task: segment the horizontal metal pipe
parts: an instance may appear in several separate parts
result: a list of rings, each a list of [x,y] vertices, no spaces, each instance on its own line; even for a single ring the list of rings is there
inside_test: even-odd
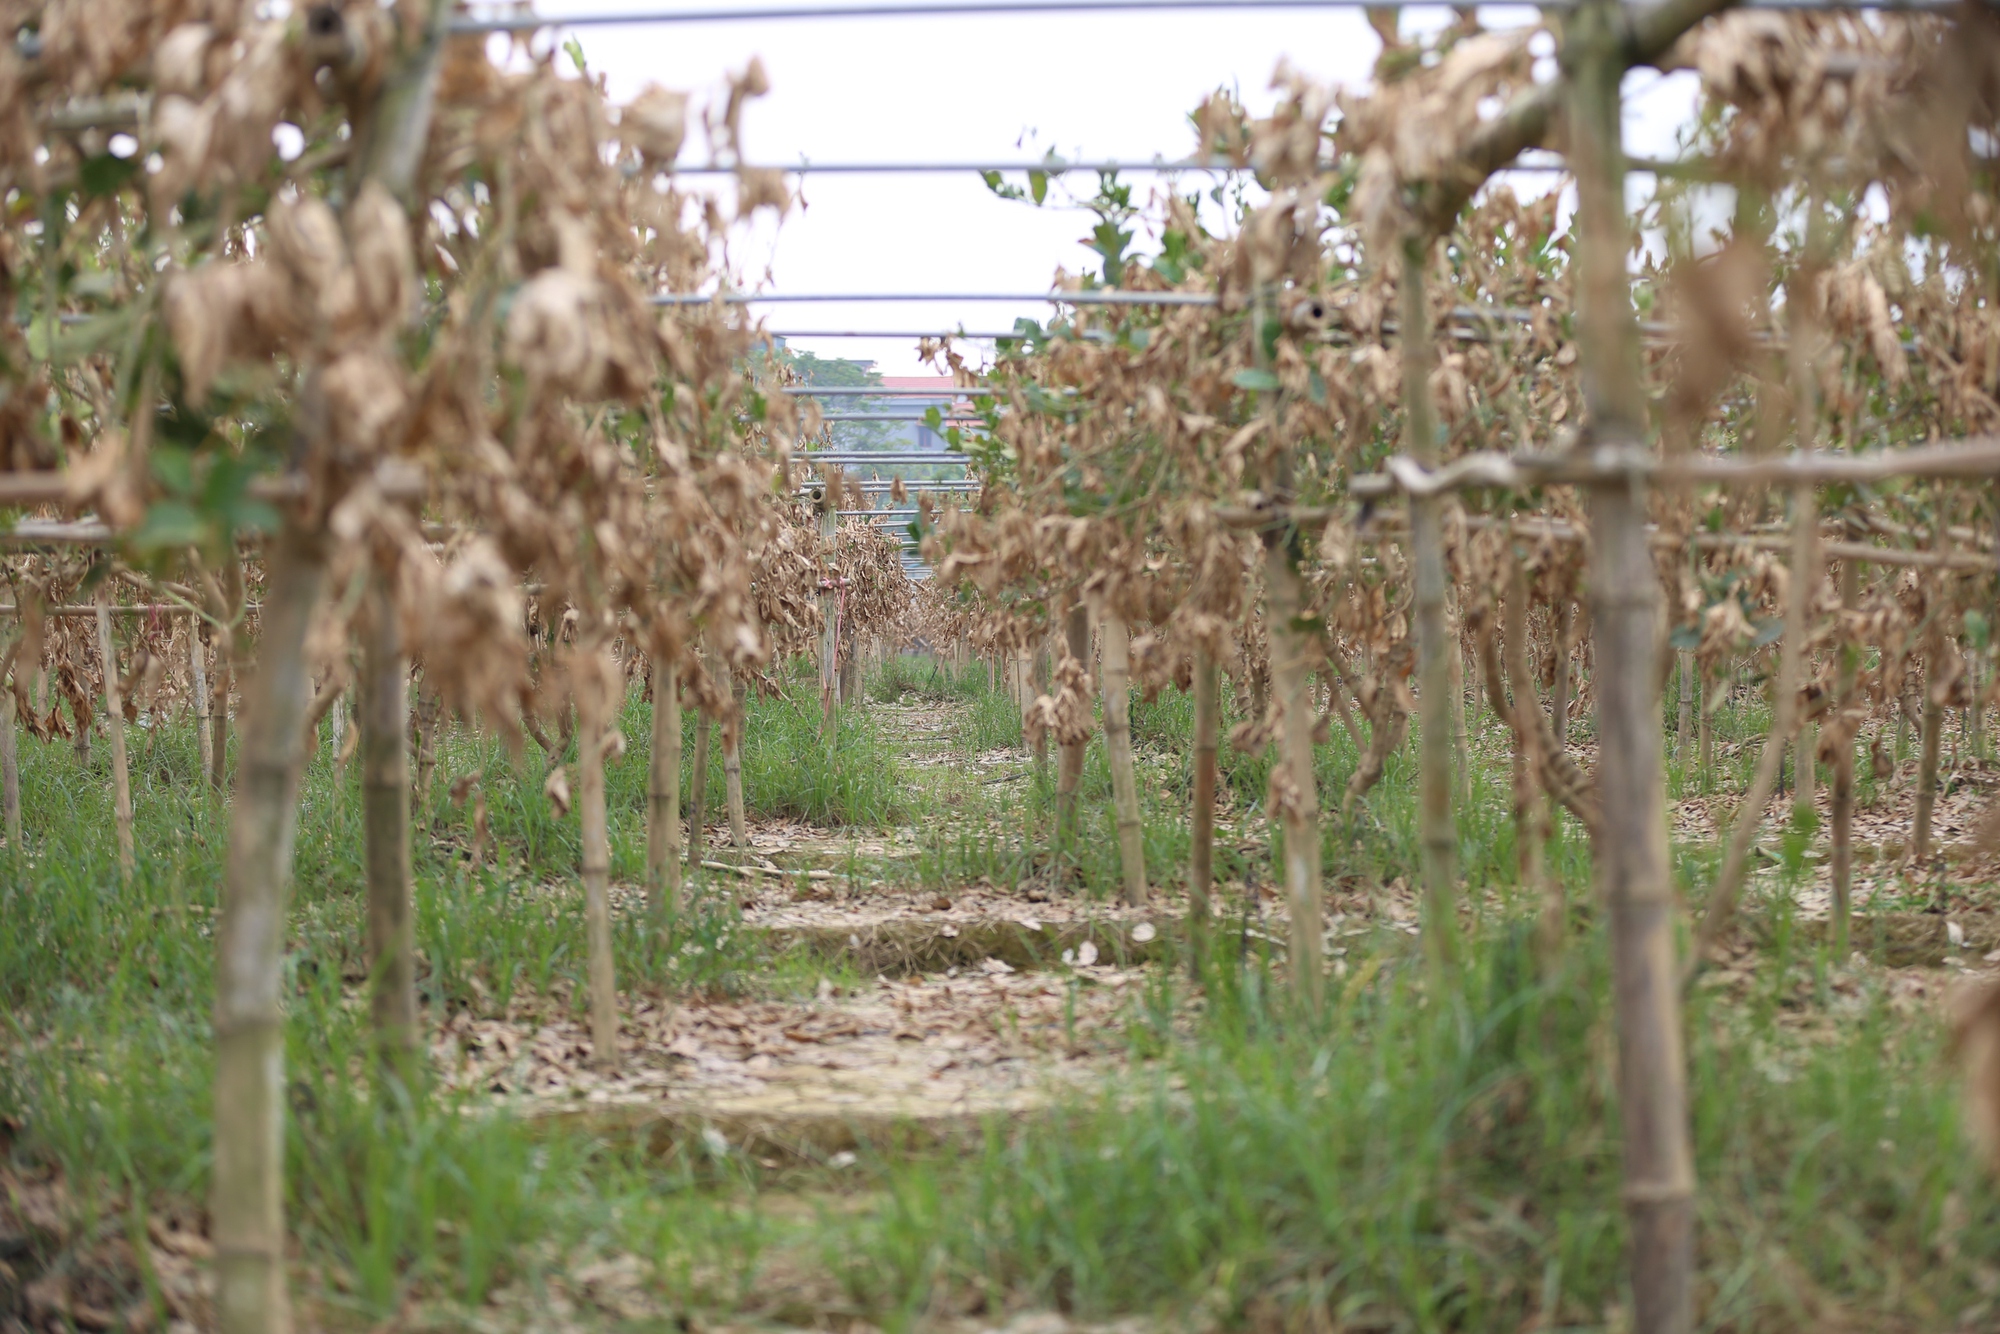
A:
[[[935,389],[898,387],[841,387],[785,386],[781,392],[787,396],[820,398],[825,397],[887,398],[902,397],[944,399],[964,399],[988,392],[982,389],[957,389],[946,386]]]
[[[955,0],[951,3],[906,4],[784,5],[549,15],[517,12],[495,15],[462,15],[451,20],[448,31],[460,35],[531,31],[540,28],[854,18],[895,18],[1064,13],[1260,10],[1332,10],[1379,6],[1381,0]],[[1881,10],[1939,12],[1957,8],[1961,0],[1880,0],[1865,4],[1855,0],[1743,0],[1743,8],[1791,10]],[[1540,8],[1551,10],[1573,9],[1578,0],[1540,0]],[[1387,6],[1402,8],[1443,8],[1427,0]]]
[[[922,424],[928,419],[922,415],[859,412],[853,413],[829,412],[821,414],[821,420],[828,423],[849,422],[904,422]],[[970,425],[977,423],[978,419],[960,416],[942,418],[942,425],[960,424]]]
[[[1123,162],[1112,159],[1070,162],[1028,161],[982,162],[953,161],[849,162],[747,165],[733,167],[714,164],[674,166],[674,176],[733,176],[743,172],[777,172],[794,175],[846,175],[1040,173],[1053,176],[1073,171],[1169,174],[1184,171],[1234,172],[1255,170],[1250,164],[1238,165],[1222,159],[1165,161],[1158,160]],[[1711,174],[1718,168],[1697,158],[1683,161],[1634,157],[1626,160],[1627,173],[1666,175]],[[1496,169],[1504,173],[1564,174],[1570,169],[1560,158],[1541,156]],[[1322,163],[1324,171],[1338,171],[1338,164]]]
[[[944,162],[874,162],[774,164],[763,167],[731,167],[716,165],[676,166],[673,173],[678,176],[734,175],[739,171],[772,170],[799,175],[854,174],[904,174],[1021,173],[1038,172],[1050,176],[1071,172],[1136,172],[1165,174],[1183,171],[1233,172],[1251,169],[1223,159],[1186,159],[1169,161],[1156,158],[1144,161],[1121,161],[1114,159],[1069,161],[1057,160],[966,161]]]
[[[926,339],[1018,340],[1027,336],[1016,330],[992,332],[949,331],[933,329],[920,331],[886,330],[773,330],[763,331],[775,338],[792,339],[815,338],[845,339],[870,338],[895,339]]]
[[[954,0],[950,3],[904,4],[784,5],[547,15],[515,12],[497,15],[462,15],[450,20],[449,31],[454,34],[530,31],[541,28],[715,22],[743,22],[843,18],[943,17],[949,16],[1108,12],[1153,12],[1179,10],[1308,10],[1358,7],[1373,0]],[[1572,6],[1575,0],[1553,0],[1552,7]]]
[[[1028,293],[905,293],[883,292],[836,293],[786,293],[782,292],[703,294],[673,293],[654,295],[651,303],[662,306],[703,306],[719,301],[728,306],[777,303],[978,302],[1032,302],[1084,306],[1217,306],[1219,299],[1214,293],[1174,291],[1152,292],[1117,289]]]
[[[110,604],[105,608],[112,616],[199,615],[188,607],[173,603],[153,604]],[[43,616],[55,618],[75,618],[94,617],[99,608],[97,603],[45,607],[42,612]],[[0,616],[19,614],[21,608],[16,604],[0,604]],[[246,611],[255,612],[259,608],[254,604],[245,607]]]
[[[975,492],[981,489],[981,483],[974,479],[945,479],[936,481],[905,481],[904,485],[913,495],[931,491],[956,493],[965,492]],[[871,479],[855,483],[864,493],[873,494],[889,493],[894,487],[894,480]]]
[[[974,461],[963,454],[938,451],[892,451],[822,450],[803,452],[794,456],[796,462],[816,463],[902,464],[928,466],[969,465]]]

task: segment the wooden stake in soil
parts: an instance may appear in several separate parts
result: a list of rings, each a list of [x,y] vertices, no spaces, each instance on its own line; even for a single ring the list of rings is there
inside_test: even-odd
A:
[[[742,784],[741,737],[744,718],[745,687],[732,671],[735,705],[730,715],[724,719],[723,730],[724,766],[728,814],[731,830],[732,846],[745,852],[750,848]]]
[[[1410,504],[1410,526],[1414,573],[1414,616],[1418,659],[1420,746],[1419,797],[1419,836],[1427,901],[1427,945],[1434,963],[1447,966],[1456,956],[1456,921],[1454,867],[1456,842],[1452,808],[1452,756],[1456,721],[1446,600],[1447,590],[1440,496],[1412,496]],[[1400,292],[1405,422],[1404,447],[1408,455],[1427,468],[1437,463],[1436,429],[1429,388],[1432,349],[1424,286],[1432,251],[1427,236],[1404,238]],[[1274,660],[1277,625],[1272,626]]]
[[[1705,672],[1701,676],[1701,697],[1698,712],[1698,767],[1701,792],[1706,793],[1710,790],[1714,759],[1713,740],[1713,714],[1721,698],[1716,688],[1718,684],[1718,678]]]
[[[1102,620],[1102,670],[1104,694],[1104,724],[1112,780],[1124,899],[1131,907],[1145,904],[1147,896],[1147,882],[1143,852],[1143,837],[1130,737],[1129,682],[1129,631],[1122,618],[1107,613]]]
[[[216,937],[214,1123],[210,1207],[216,1329],[221,1334],[290,1334],[284,1217],[285,1079],[282,991],[288,891],[305,748],[304,719],[311,690],[305,648],[314,609],[322,592],[329,558],[326,535],[293,520],[262,546],[267,576],[256,670],[244,691],[244,730]],[[407,196],[426,139],[450,6],[443,0],[430,0],[423,36],[397,53],[380,96],[356,139],[353,165],[356,184],[377,179],[395,196]],[[240,568],[232,558],[232,609],[242,604]],[[219,772],[227,749],[218,743],[213,759]],[[305,399],[312,402],[321,391],[309,383]]]
[[[1571,706],[1571,660],[1575,646],[1572,642],[1574,606],[1566,595],[1558,595],[1554,634],[1554,677],[1551,689],[1552,713],[1555,736],[1559,746],[1567,747]]]
[[[228,767],[229,705],[233,677],[235,638],[244,605],[241,558],[233,552],[226,559],[221,605],[215,609],[215,616],[227,627],[215,640],[215,662],[210,709],[210,780],[212,788],[219,793],[226,789]]]
[[[1077,833],[1081,781],[1088,740],[1063,743],[1060,748],[1057,788],[1057,824],[1058,844],[1066,854],[1072,850]],[[1088,606],[1080,600],[1070,607],[1064,622],[1065,644],[1068,656],[1084,666],[1086,677],[1090,654],[1091,636]]]
[[[1034,694],[1032,686],[1032,664],[1031,651],[1025,647],[1016,650],[1012,658],[1012,685],[1016,707],[1021,723],[1024,749],[1033,750],[1027,735],[1029,714],[1033,704]]]
[[[283,1334],[291,1328],[285,1276],[283,1181],[285,1095],[281,964],[298,790],[304,759],[303,721],[311,685],[303,652],[311,615],[324,581],[326,555],[317,537],[288,530],[267,543],[268,581],[256,672],[245,682],[243,735],[217,936],[214,1156],[210,1204],[215,1260],[217,1322],[222,1334]]]
[[[682,740],[682,721],[677,667],[658,656],[653,663],[653,712],[648,783],[648,864],[649,910],[656,922],[682,907],[680,784]]]
[[[1852,874],[1852,823],[1855,771],[1854,738],[1841,730],[1833,733],[1842,738],[1832,755],[1831,826],[1831,936],[1835,961],[1848,959]],[[1846,643],[1839,649],[1834,718],[1839,721],[1851,706],[1857,685],[1860,652],[1856,646]],[[1853,611],[1858,605],[1858,562],[1849,559],[1840,565],[1839,586],[1843,611]]]
[[[135,869],[135,856],[132,801],[123,710],[115,642],[108,605],[100,599],[97,606],[97,625],[111,754],[116,832],[121,878],[130,879]]]
[[[1209,914],[1213,877],[1213,846],[1219,746],[1219,673],[1214,655],[1204,649],[1198,650],[1194,668],[1193,804],[1191,814],[1191,841],[1189,883],[1190,914],[1198,929],[1205,928]]]
[[[837,589],[823,586],[818,599],[822,622],[819,650],[820,656],[820,679],[823,734],[830,743],[836,734],[838,702],[837,698],[838,606]],[[822,493],[818,530],[824,547],[830,550],[837,526],[837,497],[829,497]]]
[[[200,770],[204,776],[210,773],[212,767],[212,740],[210,726],[211,702],[206,664],[208,648],[200,623],[198,621],[190,634],[190,667]]]
[[[1517,838],[1520,842],[1519,867],[1524,886],[1544,897],[1543,936],[1548,957],[1553,959],[1567,938],[1568,907],[1562,877],[1546,875],[1545,851],[1550,831],[1552,804],[1542,795],[1542,719],[1535,677],[1529,664],[1527,614],[1530,597],[1524,570],[1518,561],[1512,563],[1503,612],[1501,655],[1513,695],[1510,720],[1520,763],[1516,801]],[[1496,713],[1502,706],[1495,700]]]
[[[363,805],[371,1014],[380,1069],[414,1093],[420,1032],[415,988],[412,902],[411,791],[408,745],[409,713],[409,663],[402,646],[399,620],[389,589],[376,579],[368,590],[361,628],[361,671],[357,720]]]
[[[0,810],[4,810],[5,833],[10,851],[17,858],[21,855],[23,838],[21,812],[18,751],[18,732],[16,718],[17,701],[13,690],[7,682],[0,680]]]
[[[443,700],[426,682],[419,685],[414,713],[417,737],[415,798],[420,805],[428,799],[437,764],[436,743],[442,720]]]
[[[1448,588],[1446,604],[1449,677],[1449,686],[1452,702],[1452,750],[1457,800],[1468,805],[1472,799],[1473,774],[1470,759],[1464,663],[1462,620],[1455,590]]]
[[[609,856],[604,767],[610,736],[608,721],[616,691],[617,669],[606,648],[579,655],[578,676],[574,685],[579,724],[578,805],[580,823],[582,879],[584,884],[589,1003],[594,1063],[604,1070],[618,1066],[618,1013],[609,900]]]
[[[1931,688],[1935,657],[1927,658],[1919,736],[1919,769],[1910,853],[1913,863],[1921,867],[1930,856],[1940,751],[1943,708],[1936,700]]]
[[[1684,767],[1689,757],[1690,742],[1693,738],[1693,654],[1687,650],[1678,654],[1678,700],[1676,742],[1677,758]]]
[[[709,756],[712,745],[712,720],[707,710],[699,710],[696,718],[695,750],[692,763],[691,784],[692,790],[689,821],[689,860],[696,866],[700,865],[704,853]]]
[[[1604,836],[1593,849],[1607,911],[1617,1011],[1624,1198],[1630,1232],[1634,1334],[1686,1334],[1693,1327],[1693,1173],[1674,935],[1675,906],[1666,828],[1662,735],[1655,693],[1658,581],[1645,533],[1644,493],[1638,482],[1621,479],[1590,488],[1592,621],[1596,640],[1597,776]],[[1626,68],[1624,11],[1618,0],[1583,0],[1566,24],[1562,60],[1569,78],[1568,151],[1578,186],[1580,361],[1590,448],[1644,455],[1647,412],[1628,274],[1620,86]]]
[[[1266,537],[1265,569],[1267,626],[1272,684],[1280,716],[1279,759],[1272,772],[1268,804],[1283,832],[1283,874],[1289,913],[1289,957],[1295,993],[1307,1007],[1317,1009],[1322,995],[1322,894],[1316,780],[1313,770],[1313,715],[1307,690],[1310,640],[1298,623],[1304,607],[1303,581],[1298,572],[1298,533],[1294,529]]]

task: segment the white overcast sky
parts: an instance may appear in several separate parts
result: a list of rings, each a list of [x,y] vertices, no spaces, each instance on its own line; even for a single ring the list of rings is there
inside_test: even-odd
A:
[[[592,26],[538,35],[537,48],[575,34],[592,72],[606,74],[613,97],[624,101],[650,81],[712,99],[725,72],[761,56],[773,87],[746,115],[745,144],[757,163],[1018,160],[1045,154],[1138,161],[1190,155],[1189,112],[1216,86],[1234,88],[1254,112],[1271,106],[1270,78],[1281,59],[1325,82],[1364,84],[1379,46],[1360,11],[1327,10],[1000,15]],[[805,208],[733,257],[747,282],[787,292],[1029,293],[1047,290],[1059,265],[1078,271],[1092,258],[1078,241],[1089,229],[1088,214],[1002,201],[972,175],[826,175],[804,179]],[[772,330],[1008,329],[1016,316],[1045,317],[1047,305],[952,302],[766,306]],[[1628,86],[1627,151],[1667,155],[1693,98],[1689,77],[1636,72]],[[801,338],[791,345],[823,355],[873,359],[884,374],[923,374],[913,340]],[[694,0],[561,0],[536,6],[547,15],[666,7]],[[1490,27],[1522,22],[1534,12],[1518,8],[1481,11]],[[1440,25],[1449,18],[1443,8],[1409,11],[1405,24]],[[702,161],[706,149],[696,138],[682,161]],[[1069,178],[1085,194],[1096,178],[1077,173]],[[1154,176],[1132,176],[1142,198]]]

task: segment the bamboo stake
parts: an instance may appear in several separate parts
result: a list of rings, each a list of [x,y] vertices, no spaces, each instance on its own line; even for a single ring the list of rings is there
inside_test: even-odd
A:
[[[1701,700],[1697,715],[1700,789],[1704,794],[1710,790],[1714,762],[1713,739],[1713,714],[1721,699],[1715,688],[1718,682],[1707,673],[1702,673]]]
[[[1130,738],[1129,691],[1129,632],[1123,618],[1107,613],[1102,620],[1102,667],[1104,702],[1104,723],[1112,780],[1124,899],[1129,906],[1142,906],[1147,900],[1147,881],[1143,855],[1143,838]]]
[[[1023,731],[1022,737],[1024,749],[1032,751],[1032,745],[1027,736],[1029,714],[1033,703],[1031,652],[1027,647],[1015,649],[1011,660],[1012,682],[1016,707]]]
[[[1795,733],[1793,752],[1794,791],[1793,819],[1801,823],[1811,816],[1815,808],[1817,789],[1816,755],[1817,729],[1813,722],[1802,720]]]
[[[662,656],[653,662],[653,711],[648,790],[648,859],[649,911],[657,923],[670,912],[678,914],[682,906],[680,783],[682,740],[682,724],[678,673],[675,665]]]
[[[1034,651],[1032,661],[1033,677],[1028,694],[1031,707],[1033,699],[1049,692],[1051,675],[1050,652],[1046,641]],[[1032,742],[1038,791],[1047,791],[1049,749],[1047,729],[1037,729]]]
[[[1855,770],[1854,738],[1849,736],[1832,755],[1831,830],[1832,921],[1831,926],[1834,959],[1841,962],[1848,958],[1851,908],[1852,858],[1851,844]],[[1852,704],[1857,685],[1860,653],[1853,644],[1844,644],[1839,651],[1836,680],[1835,717],[1840,718]],[[1838,575],[1842,610],[1851,612],[1858,604],[1858,563],[1844,561]]]
[[[411,787],[408,743],[409,713],[409,661],[403,650],[400,624],[390,589],[377,578],[371,580],[362,619],[358,726],[363,807],[371,1013],[378,1064],[382,1073],[415,1092],[420,1033],[415,984],[412,896]]]
[[[1816,185],[1809,190],[1805,242],[1801,261],[1787,282],[1787,370],[1793,401],[1796,451],[1809,456],[1815,452],[1820,420],[1819,381],[1815,365],[1821,350],[1821,332],[1813,309],[1817,302],[1809,297],[1829,257],[1830,239],[1824,220],[1823,197]],[[1796,827],[1805,828],[1814,814],[1817,785],[1815,724],[1802,717],[1798,720],[1793,755],[1794,787],[1793,820]],[[1818,508],[1812,486],[1804,485],[1795,490],[1794,504],[1810,511],[1813,533],[1796,537],[1795,565],[1810,553],[1811,559],[1792,573],[1809,580],[1806,598],[1809,613],[1811,589],[1818,587],[1821,559]],[[1797,683],[1810,678],[1803,625]]]
[[[437,737],[442,721],[443,701],[426,680],[418,689],[414,713],[418,744],[416,754],[416,776],[414,798],[419,804],[428,800],[437,765]]]
[[[1634,1334],[1686,1334],[1693,1327],[1694,1191],[1675,942],[1675,903],[1667,837],[1660,726],[1656,693],[1658,583],[1644,529],[1644,491],[1627,475],[1587,488],[1593,536],[1589,574],[1595,653],[1598,761],[1596,773],[1604,835],[1594,848],[1608,919],[1619,1035],[1618,1087],[1623,1131],[1623,1194],[1630,1233]],[[1578,198],[1580,369],[1591,442],[1596,450],[1643,452],[1647,415],[1628,271],[1620,90],[1632,44],[1619,0],[1583,0],[1565,26],[1563,52],[1568,95],[1567,138]]]
[[[1219,669],[1212,653],[1198,649],[1194,669],[1193,805],[1191,815],[1191,844],[1189,882],[1190,914],[1204,928],[1208,919],[1213,882],[1213,847],[1219,747]]]
[[[733,848],[747,851],[750,846],[744,800],[741,764],[741,735],[743,723],[744,686],[733,672],[735,707],[723,723],[723,748],[727,806]]]
[[[1920,867],[1929,859],[1937,785],[1943,710],[1930,688],[1934,662],[1927,661],[1919,736],[1919,768],[1913,828],[1910,846],[1913,863]]]
[[[1270,808],[1277,814],[1284,841],[1283,873],[1290,919],[1289,953],[1294,990],[1305,1006],[1317,1010],[1322,996],[1323,919],[1316,777],[1313,771],[1312,713],[1306,687],[1310,640],[1297,626],[1305,602],[1294,531],[1276,542],[1267,537],[1265,564],[1270,667],[1280,719],[1279,762],[1272,775]]]
[[[211,702],[206,664],[208,649],[197,623],[190,635],[190,669],[195,716],[200,772],[205,778],[212,770],[212,739],[210,725]]]
[[[578,801],[581,841],[581,865],[585,905],[589,1007],[594,1065],[609,1071],[618,1068],[619,1018],[609,901],[609,855],[604,766],[609,739],[610,687],[616,668],[607,649],[598,648],[578,663],[583,672],[594,673],[595,679],[578,679],[574,687],[579,725]]]
[[[1458,802],[1468,804],[1472,801],[1473,772],[1470,762],[1462,623],[1456,590],[1448,587],[1447,595],[1449,687],[1452,701],[1452,752]]]
[[[849,707],[859,702],[863,681],[861,647],[850,626],[842,632],[839,662],[839,702],[842,707]]]
[[[1693,739],[1693,654],[1683,649],[1678,656],[1678,710],[1676,738],[1676,748],[1679,761],[1684,767],[1689,756],[1690,744]]]
[[[1571,707],[1571,666],[1575,646],[1572,640],[1574,607],[1567,596],[1561,596],[1556,607],[1553,650],[1554,674],[1551,690],[1552,717],[1556,740],[1560,747],[1567,748]]]
[[[1063,743],[1060,748],[1057,788],[1057,818],[1058,844],[1067,852],[1072,849],[1077,833],[1081,782],[1088,740]],[[1065,644],[1068,656],[1084,666],[1086,679],[1091,645],[1091,633],[1088,606],[1078,599],[1066,613],[1064,624]]]
[[[115,642],[108,608],[101,600],[98,604],[97,628],[102,668],[113,781],[114,813],[121,879],[129,880],[135,870],[136,859],[134,842],[132,798],[128,765],[125,728]]]
[[[23,853],[23,841],[18,748],[17,703],[13,689],[4,681],[0,681],[0,810],[4,810],[5,831],[10,851],[18,859]]]
[[[304,649],[314,609],[323,589],[329,555],[325,532],[305,530],[294,520],[265,544],[267,602],[263,608],[257,669],[244,692],[244,729],[217,938],[215,1109],[210,1209],[215,1281],[215,1324],[219,1334],[290,1334],[284,1215],[285,1092],[282,990],[287,893],[305,752],[302,722],[311,690]],[[425,29],[399,52],[355,144],[353,183],[376,180],[406,202],[428,132],[450,5],[444,0],[429,0]],[[232,557],[232,608],[242,604],[240,567]],[[227,747],[218,743],[213,757],[219,774]],[[318,401],[319,387],[309,381],[305,401]]]
[[[837,589],[822,587],[818,598],[822,621],[819,649],[820,657],[820,680],[823,736],[831,743],[837,730]],[[818,530],[823,544],[829,546],[835,536],[837,523],[836,505],[823,500],[818,522]]]
[[[215,1126],[210,1210],[215,1257],[217,1324],[223,1334],[283,1334],[291,1328],[285,1273],[283,1182],[285,1095],[281,964],[298,789],[304,761],[303,719],[311,687],[303,650],[312,613],[324,582],[325,552],[317,539],[288,530],[266,545],[269,598],[262,628],[257,670],[244,684],[244,728],[217,936]]]
[[[232,550],[226,560],[221,606],[216,609],[216,616],[226,627],[215,642],[216,660],[212,681],[213,692],[210,709],[210,784],[216,793],[226,790],[228,767],[229,709],[235,653],[235,628],[243,603],[241,558]]]
[[[1456,959],[1455,835],[1452,805],[1452,760],[1455,730],[1451,660],[1454,652],[1448,636],[1447,590],[1440,497],[1412,497],[1410,527],[1414,574],[1414,616],[1417,646],[1420,741],[1419,794],[1419,836],[1427,901],[1427,947],[1434,965],[1447,966]],[[1432,353],[1429,318],[1424,289],[1432,248],[1427,236],[1408,235],[1403,239],[1400,296],[1405,420],[1404,449],[1424,466],[1434,466],[1437,456],[1436,428],[1429,386]],[[1274,617],[1272,633],[1275,660],[1277,629]]]
[[[1529,665],[1527,612],[1530,599],[1525,573],[1517,560],[1511,566],[1502,614],[1501,660],[1512,690],[1511,722],[1519,764],[1516,800],[1517,837],[1521,844],[1519,864],[1524,885],[1544,898],[1543,928],[1550,959],[1566,939],[1568,907],[1561,878],[1546,876],[1545,851],[1550,831],[1552,802],[1543,798],[1541,788],[1543,722],[1533,673]],[[1501,711],[1505,700],[1495,695],[1495,712]]]

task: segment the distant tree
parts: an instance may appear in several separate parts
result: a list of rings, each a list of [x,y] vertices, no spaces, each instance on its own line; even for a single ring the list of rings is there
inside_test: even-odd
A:
[[[780,359],[794,368],[809,386],[832,388],[862,388],[882,385],[882,376],[873,369],[873,363],[842,359],[822,359],[812,352],[781,352]],[[832,447],[847,450],[883,450],[897,448],[907,440],[892,422],[833,422],[828,425]],[[822,409],[829,412],[878,412],[895,410],[895,400],[845,396],[821,400]]]

